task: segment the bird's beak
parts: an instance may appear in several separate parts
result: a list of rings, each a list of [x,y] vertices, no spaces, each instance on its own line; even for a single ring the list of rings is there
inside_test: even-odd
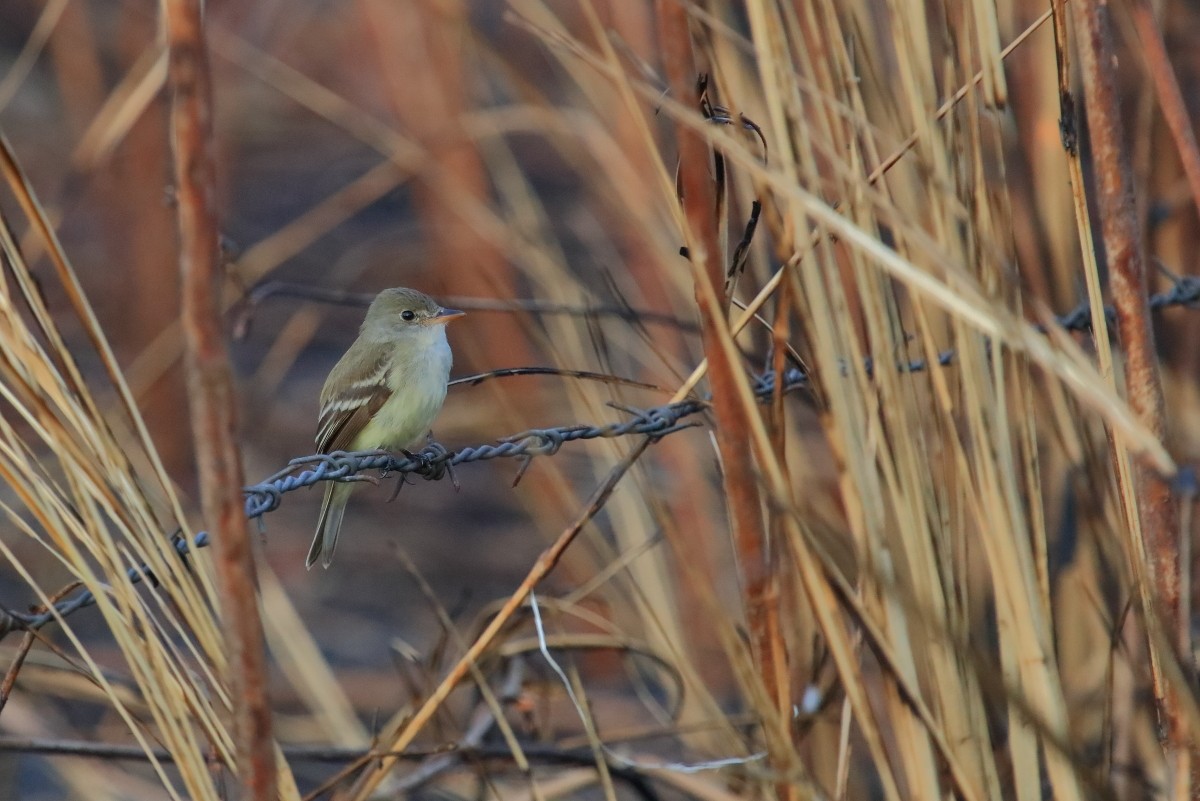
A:
[[[459,310],[444,308],[440,308],[438,313],[430,321],[437,324],[445,324],[457,318],[464,316],[465,312]]]

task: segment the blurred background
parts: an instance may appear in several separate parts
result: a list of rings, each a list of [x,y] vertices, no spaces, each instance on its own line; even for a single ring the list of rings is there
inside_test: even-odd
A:
[[[522,365],[593,371],[655,384],[651,390],[558,377],[510,377],[452,389],[433,435],[452,450],[541,427],[624,419],[613,403],[649,408],[666,402],[705,354],[673,196],[677,152],[655,5],[645,1],[392,0],[207,2],[227,308],[247,481],[257,481],[312,450],[320,386],[360,325],[364,306],[306,297],[304,287],[362,293],[410,285],[469,312],[449,329],[457,376]],[[785,24],[773,42],[741,3],[686,3],[700,60],[714,70],[714,100],[762,128],[769,166],[782,150],[779,102],[786,84],[818,142],[808,190],[833,205],[913,132],[944,125],[906,154],[881,188],[896,206],[862,225],[890,247],[914,248],[908,227],[953,239],[951,219],[968,228],[981,262],[967,267],[996,302],[1032,319],[1071,309],[1085,298],[1079,231],[1060,133],[1054,38],[1044,2],[905,3],[771,3]],[[459,468],[456,480],[408,485],[389,503],[395,478],[356,493],[332,568],[304,570],[321,490],[289,494],[256,540],[280,742],[363,746],[383,721],[425,695],[495,602],[506,597],[632,443],[598,440],[534,461],[514,487],[519,464],[503,459]],[[193,528],[201,528],[184,377],[164,55],[157,5],[149,0],[5,0],[0,6],[0,127],[48,215],[119,362]],[[645,735],[630,750],[681,761],[759,752],[762,696],[742,646],[754,621],[746,602],[745,555],[732,540],[711,421],[655,444],[540,591],[573,666],[601,731]],[[1035,398],[1044,497],[1032,500],[1052,547],[1057,656],[1069,669],[1061,688],[1077,756],[1114,788],[1113,715],[1130,723],[1122,798],[1150,795],[1158,764],[1144,670],[1114,673],[1113,621],[1125,599],[1103,531],[1117,519],[1099,422],[1070,416],[1073,402]],[[903,756],[906,729],[887,727],[880,753],[848,731],[837,678],[797,578],[778,585],[791,668],[781,681],[797,716],[782,723],[808,774],[744,773],[707,780],[720,794],[881,797],[885,782],[847,766]],[[1197,211],[1125,10],[1115,11],[1120,89],[1155,291],[1196,270]],[[847,456],[826,397],[800,397],[773,423],[805,523],[840,566],[863,560],[858,501],[847,503]],[[126,727],[80,670],[36,647],[0,719],[3,735],[124,742]],[[149,767],[0,753],[0,794],[15,798],[161,798],[162,789]],[[725,244],[739,240],[755,198],[768,200],[747,266],[730,296],[748,302],[806,238],[760,174],[731,166]],[[1168,397],[1171,456],[1186,463],[1200,448],[1196,380],[1200,314],[1175,308],[1157,318]],[[914,323],[905,287],[888,284],[915,335],[869,335],[870,301],[855,295],[856,262],[838,251],[834,262],[847,287],[838,311],[876,354],[920,355],[923,343],[952,348],[966,334],[944,319]],[[528,742],[587,744],[575,708],[545,665],[531,660],[510,721]],[[72,350],[105,410],[118,404],[37,239],[1,191],[0,202]],[[1153,4],[1193,123],[1200,108],[1200,4],[1170,0]],[[996,654],[994,601],[978,549],[951,567],[983,653]],[[970,766],[993,796],[1013,793],[1005,703],[992,699],[974,731],[990,732],[989,767]],[[102,617],[84,610],[71,621],[92,655],[118,684],[130,680]],[[4,531],[15,558],[47,590],[72,576],[37,540]],[[478,699],[463,692],[424,740],[428,747],[460,738]],[[807,363],[831,364],[804,310],[794,298],[791,340]],[[471,797],[490,774],[481,762],[434,777],[438,792]],[[767,368],[772,334],[756,326],[738,340],[747,372]],[[13,564],[0,564],[0,603],[15,610],[35,601]],[[472,299],[560,303],[574,313],[472,309]],[[934,112],[977,71],[998,67],[940,124]],[[953,461],[933,443],[916,471],[934,485]],[[300,759],[291,766],[305,792],[337,768]],[[936,394],[924,385],[893,401],[915,416]],[[862,680],[883,695],[883,661],[865,652]],[[509,633],[513,652],[531,648],[527,618]],[[944,513],[938,524],[968,539],[973,526]],[[759,150],[752,127],[731,125],[729,135]],[[764,41],[784,52],[780,66],[763,64]],[[601,798],[603,787],[583,780],[570,792]],[[882,528],[903,507],[883,501]],[[643,794],[634,784],[616,784],[620,797]],[[1029,33],[1001,62],[998,50]],[[0,644],[8,665],[15,635]],[[701,791],[669,785],[676,798]]]

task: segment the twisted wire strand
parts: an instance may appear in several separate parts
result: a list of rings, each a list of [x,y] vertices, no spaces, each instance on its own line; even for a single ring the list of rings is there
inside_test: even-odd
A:
[[[656,440],[700,423],[685,421],[707,408],[707,401],[693,399],[647,409],[616,405],[629,418],[604,425],[578,425],[533,429],[487,444],[452,451],[433,441],[420,451],[404,456],[381,452],[338,452],[305,456],[291,460],[286,467],[261,482],[244,488],[246,517],[263,524],[263,516],[280,507],[284,494],[325,481],[371,480],[362,474],[373,471],[404,476],[415,475],[427,480],[441,480],[457,465],[499,458],[518,458],[527,463],[536,456],[554,455],[568,442],[642,434]],[[59,616],[65,617],[96,602],[91,590],[83,589],[54,605],[53,609],[37,613],[22,613],[0,608],[0,638],[14,630],[38,630]],[[1197,308],[1200,303],[1200,277],[1174,277],[1171,289],[1149,297],[1149,307],[1156,311],[1173,307]],[[1064,330],[1085,333],[1093,327],[1089,304],[1085,303],[1054,319]],[[198,532],[190,542],[178,531],[172,535],[172,543],[183,560],[195,549],[207,547],[211,542],[207,531]],[[769,371],[752,377],[753,392],[760,401],[772,397],[778,379],[775,372]],[[801,369],[789,369],[782,374],[784,394],[808,387],[810,377]],[[157,583],[152,571],[145,565],[128,569],[127,578],[133,585],[144,580]],[[920,359],[896,365],[901,372],[920,372],[929,368],[929,361]],[[939,352],[935,364],[945,367],[954,361],[954,350]],[[1104,310],[1107,321],[1115,320],[1115,309],[1107,305]],[[863,366],[869,376],[876,368],[869,358]],[[842,364],[841,372],[846,375],[849,366]]]

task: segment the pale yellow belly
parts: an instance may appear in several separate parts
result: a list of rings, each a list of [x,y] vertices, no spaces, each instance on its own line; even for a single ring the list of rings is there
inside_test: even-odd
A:
[[[447,387],[443,380],[439,386],[421,391],[407,386],[394,393],[355,440],[353,450],[369,450],[374,449],[395,450],[406,449],[422,444],[444,402]]]

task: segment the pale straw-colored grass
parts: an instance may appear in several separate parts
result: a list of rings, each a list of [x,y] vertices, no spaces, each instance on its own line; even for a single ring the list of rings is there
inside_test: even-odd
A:
[[[171,798],[217,798],[221,796],[204,754],[228,761],[232,742],[225,722],[231,699],[220,677],[224,658],[211,581],[202,559],[183,564],[166,534],[173,523],[188,531],[172,487],[162,471],[135,473],[128,450],[139,446],[156,463],[149,440],[117,441],[45,304],[6,217],[0,228],[0,242],[8,269],[0,302],[0,390],[6,409],[0,431],[0,472],[11,493],[4,507],[12,529],[37,542],[40,548],[15,550],[16,542],[0,542],[8,563],[22,576],[44,606],[57,587],[43,587],[24,560],[36,556],[57,561],[63,576],[90,591],[121,655],[121,671],[138,691],[136,715],[66,619],[57,621],[78,664],[99,688],[140,745],[166,745],[175,760],[170,769],[151,756],[151,763]],[[74,304],[123,400],[130,396],[57,240],[43,241]],[[42,227],[41,208],[5,145],[8,185],[36,230]],[[141,565],[155,576],[154,587],[135,587],[126,576],[127,569]],[[137,408],[125,402],[121,410],[142,430]]]

